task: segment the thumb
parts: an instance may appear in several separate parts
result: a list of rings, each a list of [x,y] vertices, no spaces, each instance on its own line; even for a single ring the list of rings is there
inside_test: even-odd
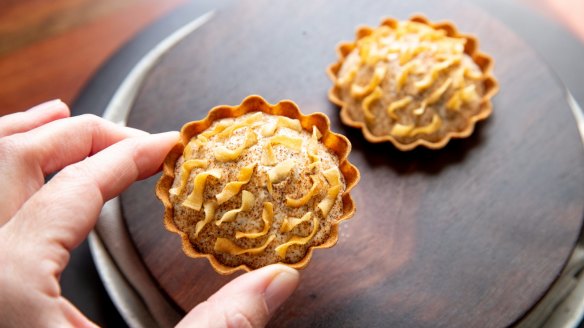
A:
[[[265,267],[245,274],[237,278],[226,285],[204,302],[200,304],[190,311],[176,327],[264,327],[277,308],[291,295],[298,285],[300,276],[296,270],[280,264]]]

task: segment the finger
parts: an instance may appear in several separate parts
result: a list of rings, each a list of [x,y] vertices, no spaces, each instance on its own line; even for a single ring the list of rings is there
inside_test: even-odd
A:
[[[53,260],[57,265],[57,272],[65,267],[68,260],[67,252],[63,252],[63,249],[70,251],[84,239],[95,224],[104,202],[116,196],[128,187],[132,182],[149,176],[158,171],[165,156],[176,143],[178,139],[178,132],[171,132],[141,137],[125,139],[82,161],[68,166],[60,172],[27,201],[11,220],[4,226],[12,236],[20,236],[27,241],[43,246],[38,255],[42,258]]]
[[[3,206],[0,207],[0,226],[9,220],[29,197],[44,184],[44,176],[60,169],[69,164],[77,162],[123,139],[134,136],[143,135],[147,133],[134,129],[122,127],[93,115],[83,115],[67,119],[51,122],[28,132],[13,135],[0,139],[0,181],[12,188],[0,188],[0,197],[3,201]]]
[[[94,328],[98,327],[86,317],[72,304],[66,299],[61,296],[57,300],[67,323],[68,323],[73,327],[81,327]]]
[[[28,110],[28,111],[16,113],[0,117],[0,138],[10,135],[18,133],[26,132],[35,128],[56,120],[69,117],[70,113],[68,106],[60,100],[58,99],[43,103]]]
[[[79,161],[125,138],[147,135],[143,131],[118,125],[94,115],[82,115],[65,120],[51,122],[26,133],[11,136],[2,140],[12,152],[10,157],[16,160],[29,162],[40,168],[44,174],[52,173],[68,165]]]
[[[261,269],[247,273],[237,278],[222,288],[205,302],[200,304],[190,311],[176,327],[264,327],[277,308],[290,296],[297,287],[299,282],[299,276],[298,271],[280,264],[265,267]]]

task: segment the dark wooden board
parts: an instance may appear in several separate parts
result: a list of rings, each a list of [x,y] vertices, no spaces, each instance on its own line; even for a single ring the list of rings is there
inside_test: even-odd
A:
[[[144,84],[129,119],[129,125],[153,132],[179,129],[185,122],[203,118],[208,110],[218,104],[237,104],[248,94],[260,94],[272,102],[288,98],[296,101],[305,113],[323,111],[332,119],[333,130],[347,135],[353,144],[351,161],[360,168],[363,178],[353,193],[358,208],[355,217],[341,225],[340,243],[330,250],[318,250],[307,269],[302,271],[301,287],[273,318],[273,326],[499,327],[515,323],[540,299],[560,273],[579,235],[584,211],[584,151],[560,83],[529,47],[495,19],[473,7],[454,1],[320,1],[282,1],[277,5],[267,5],[268,1],[243,1],[217,14],[211,21],[163,57]],[[479,35],[482,49],[496,58],[495,72],[502,87],[494,102],[494,115],[480,126],[469,139],[453,141],[441,151],[418,150],[403,154],[388,144],[369,145],[358,131],[344,127],[338,117],[338,109],[327,101],[326,93],[330,85],[324,69],[337,58],[334,49],[338,41],[351,39],[358,24],[377,25],[384,15],[404,18],[421,11],[434,20],[452,19],[462,31]],[[154,196],[155,178],[134,185],[122,196],[122,208],[133,241],[155,280],[177,306],[187,311],[236,276],[218,276],[205,260],[193,260],[183,255],[177,236],[163,230],[161,205]]]

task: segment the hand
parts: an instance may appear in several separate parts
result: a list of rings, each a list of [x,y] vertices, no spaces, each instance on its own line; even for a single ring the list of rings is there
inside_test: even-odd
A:
[[[134,181],[148,177],[157,172],[166,154],[176,142],[178,135],[174,132],[151,135],[139,130],[119,126],[91,115],[69,118],[69,110],[65,104],[57,100],[40,105],[26,112],[0,117],[0,210],[0,315],[2,326],[62,326],[93,327],[92,323],[61,295],[59,277],[68,262],[71,250],[84,240],[95,224],[104,202],[118,195]],[[298,283],[298,272],[281,265],[275,265],[240,276],[224,287],[207,301],[193,309],[180,324],[184,326],[203,324],[213,326],[264,326],[274,310],[293,292]],[[46,185],[45,175],[58,172]]]

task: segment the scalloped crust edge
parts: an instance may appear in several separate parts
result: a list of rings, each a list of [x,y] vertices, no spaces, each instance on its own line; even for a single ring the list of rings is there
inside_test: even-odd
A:
[[[345,179],[346,189],[342,195],[343,213],[339,219],[333,223],[329,237],[323,244],[310,247],[303,259],[295,263],[280,263],[296,269],[302,269],[306,267],[311,259],[314,249],[329,248],[335,245],[338,240],[338,224],[342,221],[349,219],[354,215],[356,208],[350,192],[360,179],[360,171],[348,161],[348,156],[351,150],[351,143],[345,136],[331,132],[329,118],[323,113],[315,113],[307,115],[303,115],[298,107],[293,101],[284,100],[274,105],[270,104],[260,96],[252,95],[245,98],[239,106],[219,106],[212,108],[204,119],[187,123],[181,129],[179,141],[171,150],[163,162],[162,175],[156,186],[156,195],[161,201],[165,207],[164,218],[164,225],[167,230],[178,234],[181,238],[183,252],[188,256],[194,258],[207,258],[216,272],[224,275],[231,274],[239,270],[248,271],[253,270],[244,264],[234,267],[227,266],[219,262],[213,254],[206,254],[198,252],[191,243],[187,234],[177,228],[174,222],[173,206],[170,201],[169,191],[174,180],[175,162],[182,155],[184,148],[190,139],[208,128],[217,120],[225,118],[235,118],[251,112],[261,111],[268,114],[285,116],[290,118],[299,120],[304,130],[311,131],[313,126],[317,126],[323,135],[321,140],[325,146],[333,151],[339,157],[339,168]]]
[[[492,112],[491,98],[499,91],[499,84],[492,74],[494,61],[492,57],[478,50],[479,42],[477,38],[472,35],[460,33],[453,22],[445,21],[434,23],[430,22],[426,17],[420,14],[415,14],[408,20],[425,24],[434,28],[446,31],[447,36],[463,38],[467,40],[464,51],[481,69],[485,77],[484,81],[485,93],[481,101],[481,109],[477,114],[471,117],[465,130],[448,132],[443,138],[435,142],[422,139],[406,144],[402,143],[391,135],[381,136],[373,135],[366,125],[362,122],[356,121],[349,116],[346,104],[337,96],[338,90],[336,83],[338,73],[347,55],[354,49],[356,41],[370,34],[374,29],[367,26],[360,26],[356,32],[356,38],[354,42],[340,42],[337,46],[338,61],[327,67],[327,74],[333,82],[333,87],[329,88],[328,96],[329,100],[341,108],[340,115],[342,122],[351,127],[361,129],[366,140],[373,143],[391,142],[397,148],[402,151],[408,151],[420,146],[436,150],[444,147],[452,138],[464,138],[469,136],[473,133],[476,123],[489,117]],[[393,18],[385,18],[380,25],[394,27],[398,24],[398,20]]]

